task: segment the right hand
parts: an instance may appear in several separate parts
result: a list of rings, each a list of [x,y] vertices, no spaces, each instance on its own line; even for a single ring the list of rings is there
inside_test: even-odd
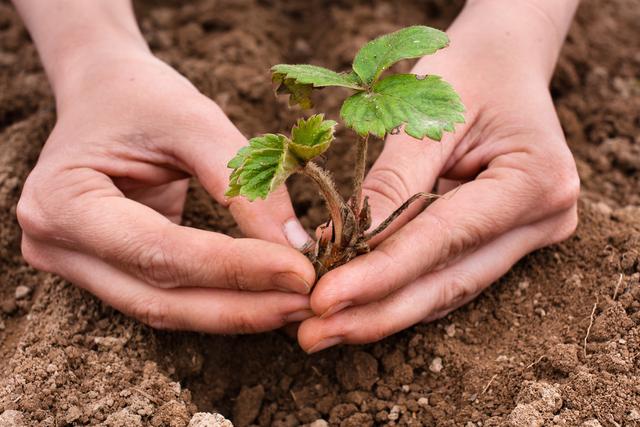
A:
[[[251,203],[241,198],[226,200],[223,193],[228,182],[226,163],[246,141],[215,103],[198,92],[184,77],[148,53],[129,55],[96,52],[89,61],[65,74],[65,83],[55,83],[58,119],[36,165],[26,182],[16,211],[23,233],[22,248],[25,259],[34,267],[59,274],[119,310],[157,328],[184,329],[215,333],[243,333],[269,330],[310,317],[308,293],[315,278],[313,265],[288,242],[300,247],[308,237],[295,218],[286,189],[272,194],[268,201]],[[245,234],[262,239],[234,239],[221,234],[177,225],[181,217],[190,175],[194,175],[218,202],[228,207]]]

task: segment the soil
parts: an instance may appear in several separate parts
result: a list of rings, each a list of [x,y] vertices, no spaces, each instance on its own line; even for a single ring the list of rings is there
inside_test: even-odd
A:
[[[291,338],[280,332],[251,336],[221,336],[155,331],[123,316],[55,276],[35,271],[21,259],[15,207],[24,181],[55,121],[54,103],[35,50],[11,5],[2,0],[0,7],[0,409],[0,425],[185,426],[197,411],[219,412],[239,426],[368,426],[372,425],[437,426],[633,426],[640,425],[640,36],[640,6],[636,0],[583,0],[552,82],[552,92],[583,182],[578,230],[570,240],[527,256],[477,300],[435,323],[418,325],[373,345],[334,348],[312,356],[305,355]],[[373,36],[419,22],[445,29],[462,5],[456,2],[273,0],[137,2],[139,20],[152,49],[218,102],[246,135],[288,129],[297,115],[272,95],[267,68],[277,62],[310,62],[345,70],[358,46]],[[184,222],[197,227],[239,235],[232,219],[196,183],[192,183]],[[327,217],[320,198],[295,179],[290,186],[300,220],[311,229]],[[352,166],[341,160],[350,155],[350,134],[344,133],[325,161],[346,194]],[[318,98],[318,109],[336,117],[339,99],[327,91]],[[200,413],[191,425],[207,425]],[[379,142],[370,155],[372,161],[381,147]]]

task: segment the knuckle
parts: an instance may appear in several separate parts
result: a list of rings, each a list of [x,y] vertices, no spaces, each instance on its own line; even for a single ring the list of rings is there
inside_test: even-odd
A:
[[[384,295],[388,295],[394,292],[398,287],[397,276],[388,274],[393,270],[393,266],[401,266],[405,263],[400,262],[393,252],[384,247],[379,247],[371,254],[375,255],[364,258],[366,265],[363,271],[363,275],[361,283],[367,283],[374,288],[380,289]],[[350,279],[355,280],[352,276]]]
[[[421,322],[424,323],[429,323],[431,322],[442,318],[449,314],[452,310],[453,309],[447,309],[443,310],[439,310],[431,313],[426,316]]]
[[[459,271],[452,274],[451,278],[448,284],[442,287],[439,308],[440,306],[440,311],[446,311],[450,308],[454,308],[468,300],[478,293],[478,286],[473,278],[469,274]]]
[[[390,328],[390,326],[386,324],[377,323],[369,327],[366,338],[366,342],[376,342],[381,340],[392,334],[394,332]]]
[[[28,180],[24,187],[16,208],[16,214],[18,222],[24,233],[29,235],[38,240],[49,240],[58,237],[52,219],[53,215],[48,215],[39,200],[37,192],[31,183]]]
[[[170,271],[169,264],[165,252],[160,248],[152,244],[146,244],[132,250],[136,253],[132,258],[134,261],[134,267],[140,276],[148,283],[161,288],[166,288],[174,286],[173,276]]]
[[[163,231],[147,239],[143,237],[137,236],[138,241],[129,245],[129,250],[125,250],[128,259],[133,260],[133,268],[141,278],[150,284],[160,288],[172,288],[178,286],[185,281],[178,272],[167,243],[166,231]]]
[[[577,204],[580,192],[580,181],[575,162],[568,148],[563,148],[562,152],[553,155],[554,160],[546,164],[543,168],[545,172],[541,177],[543,184],[543,189],[550,205],[557,210],[567,209]],[[547,173],[550,171],[554,173]]]
[[[249,284],[246,274],[245,264],[241,261],[242,259],[241,254],[238,253],[238,250],[234,244],[230,244],[225,253],[220,260],[221,278],[225,282],[224,286],[236,290],[245,290],[249,288]]]
[[[167,303],[157,296],[146,296],[136,300],[129,308],[128,314],[145,324],[155,329],[174,329],[173,320],[170,314],[170,309]]]
[[[574,165],[565,167],[565,170],[561,171],[558,185],[555,188],[553,192],[553,200],[554,204],[557,208],[564,209],[571,207],[577,203],[580,191],[580,181]]]
[[[553,237],[550,243],[557,243],[565,240],[572,236],[575,231],[577,227],[579,222],[577,210],[577,207],[571,207],[566,213],[562,215],[555,230],[554,229]]]
[[[53,271],[52,266],[44,255],[42,250],[39,244],[31,239],[25,235],[23,235],[21,243],[21,252],[24,259],[30,266],[36,269],[44,271]]]
[[[392,168],[386,167],[381,167],[368,175],[363,185],[364,189],[378,194],[389,201],[393,206],[397,206],[401,204],[412,195],[410,187],[400,172]]]
[[[229,328],[229,332],[233,333],[242,334],[253,334],[261,331],[259,324],[254,314],[243,311],[234,312],[227,320],[226,323]]]
[[[335,334],[344,338],[346,342],[355,343],[369,343],[379,341],[391,335],[399,329],[396,323],[382,318],[375,320],[372,319],[363,324],[363,318],[355,312],[345,317],[341,318],[339,323],[333,323],[332,325],[335,331]],[[391,296],[384,300],[384,304],[395,305],[394,296]],[[383,313],[382,303],[374,303],[378,312]]]
[[[450,263],[462,254],[475,247],[480,243],[482,235],[481,229],[483,227],[479,225],[475,225],[471,222],[463,226],[456,226],[452,225],[445,219],[442,216],[431,213],[427,216],[432,222],[432,226],[435,231],[435,235],[441,236],[442,241],[440,253],[437,258],[443,262]],[[489,226],[484,228],[491,229]],[[429,267],[436,267],[435,265]]]

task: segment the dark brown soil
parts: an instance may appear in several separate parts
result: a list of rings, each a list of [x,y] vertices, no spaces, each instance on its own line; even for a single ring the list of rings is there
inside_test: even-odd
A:
[[[53,100],[33,45],[7,0],[0,3],[0,415],[0,425],[30,425],[185,426],[196,411],[218,411],[239,425],[282,426],[314,425],[359,426],[379,425],[432,426],[542,426],[640,426],[640,17],[638,0],[584,0],[552,82],[552,92],[583,181],[579,229],[569,241],[531,254],[476,301],[435,323],[416,326],[374,345],[336,348],[313,356],[304,355],[293,340],[278,332],[254,336],[227,337],[153,331],[124,317],[56,277],[35,271],[23,263],[19,249],[20,232],[15,219],[15,207],[23,182],[55,120]],[[422,2],[372,0],[368,2],[301,0],[213,0],[187,2],[137,3],[141,25],[154,51],[192,80],[202,91],[217,101],[246,135],[288,129],[296,115],[273,97],[267,68],[274,63],[308,61],[340,69],[346,68],[356,49],[367,39],[408,24],[425,23],[445,29],[461,5],[442,0]],[[188,201],[185,224],[239,235],[233,220],[194,182]],[[320,199],[299,180],[290,184],[298,215],[310,229],[326,218]],[[342,190],[347,190],[351,165],[340,160],[349,155],[350,135],[341,132],[341,141],[326,158]],[[320,95],[317,109],[335,117],[339,100],[328,92]]]

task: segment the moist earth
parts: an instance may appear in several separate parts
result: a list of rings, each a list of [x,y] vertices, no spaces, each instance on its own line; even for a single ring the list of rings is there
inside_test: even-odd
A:
[[[22,185],[56,119],[53,98],[32,43],[10,3],[1,0],[0,11],[0,426],[49,426],[72,425],[142,426],[227,425],[221,417],[197,412],[220,413],[239,426],[503,426],[640,426],[640,30],[640,6],[636,0],[583,0],[564,48],[550,88],[581,177],[580,224],[572,239],[531,254],[473,302],[438,321],[415,326],[372,345],[339,347],[308,357],[287,334],[276,332],[251,336],[212,336],[193,333],[155,331],[123,316],[54,275],[39,272],[26,265],[20,256],[20,231],[14,215]],[[289,129],[298,114],[273,96],[268,68],[278,62],[309,62],[346,70],[359,45],[377,35],[419,22],[445,29],[461,7],[461,1],[423,1],[213,0],[187,2],[135,2],[141,27],[154,52],[189,78],[201,91],[216,100],[246,136]],[[240,236],[233,219],[194,182],[190,187],[184,224]],[[310,230],[327,218],[321,199],[303,180],[289,183],[297,214]],[[324,161],[344,194],[349,191],[353,137],[344,131]],[[318,98],[318,110],[336,118],[340,100],[336,92],[324,91]],[[369,156],[372,162],[382,147],[378,141]]]

